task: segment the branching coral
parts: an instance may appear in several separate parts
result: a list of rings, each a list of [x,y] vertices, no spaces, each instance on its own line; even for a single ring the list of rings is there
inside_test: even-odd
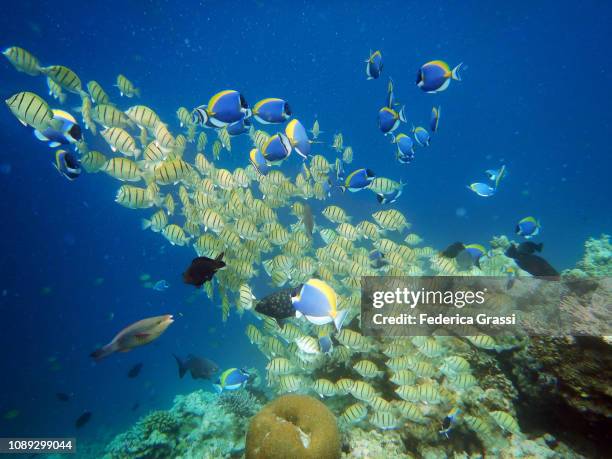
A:
[[[223,392],[218,396],[217,403],[221,405],[226,411],[234,413],[236,416],[245,418],[253,416],[256,413],[261,409],[261,405],[257,399],[249,391],[245,389],[246,390],[227,392]]]

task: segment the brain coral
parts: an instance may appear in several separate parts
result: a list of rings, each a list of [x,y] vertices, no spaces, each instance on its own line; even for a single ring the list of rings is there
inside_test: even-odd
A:
[[[321,402],[309,396],[291,394],[279,397],[266,405],[251,421],[246,439],[246,459],[335,459],[340,457],[340,437],[335,417],[331,411]]]

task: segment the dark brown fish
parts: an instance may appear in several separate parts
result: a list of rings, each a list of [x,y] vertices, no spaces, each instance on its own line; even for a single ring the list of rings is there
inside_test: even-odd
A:
[[[65,393],[58,392],[57,394],[56,392],[56,398],[60,401],[64,402],[68,402],[70,399],[70,395]]]
[[[292,317],[295,317],[296,311],[292,304],[291,297],[295,290],[290,288],[288,289],[282,289],[263,298],[255,305],[255,311],[259,313],[273,318],[278,321]]]
[[[183,361],[177,356],[173,354],[177,362],[179,374],[179,378],[183,378],[186,373],[190,372],[192,379],[211,379],[219,370],[218,364],[208,359],[190,355]]]
[[[199,257],[192,260],[191,264],[183,274],[183,279],[185,283],[201,288],[204,283],[211,281],[215,273],[227,265],[222,261],[224,254],[223,252],[214,259],[206,257]]]
[[[75,427],[78,429],[82,428],[85,425],[91,420],[92,414],[90,411],[85,411],[75,422]]]
[[[510,258],[513,258],[519,267],[533,275],[539,277],[548,277],[559,278],[559,273],[544,259],[536,255],[526,253],[522,253],[518,250],[517,246],[513,244],[506,250],[505,255]]]
[[[455,242],[449,246],[443,251],[439,254],[442,256],[446,258],[453,258],[457,257],[458,254],[466,248],[462,242]]]
[[[143,363],[139,363],[137,364],[136,364],[129,370],[127,375],[129,379],[130,378],[135,378],[139,375],[141,370],[143,366]]]

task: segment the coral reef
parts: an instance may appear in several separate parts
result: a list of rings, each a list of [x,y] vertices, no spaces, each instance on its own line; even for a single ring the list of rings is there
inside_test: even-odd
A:
[[[582,259],[578,264],[578,268],[590,276],[612,276],[612,245],[610,242],[610,235],[602,234],[599,239],[589,238],[585,243],[585,253]]]
[[[115,437],[106,449],[105,459],[150,458],[154,459],[161,458],[199,459],[206,458],[227,458],[241,455],[244,449],[244,439],[249,416],[261,406],[255,397],[243,390],[233,395],[219,395],[199,390],[184,396],[175,397],[173,407],[167,411],[156,411],[143,418],[128,431]]]
[[[251,420],[246,440],[246,459],[334,459],[340,457],[340,436],[335,417],[325,405],[312,397],[292,394],[279,397],[268,404]]]

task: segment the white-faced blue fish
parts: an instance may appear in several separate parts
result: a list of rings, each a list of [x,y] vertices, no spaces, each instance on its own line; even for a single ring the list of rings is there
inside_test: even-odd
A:
[[[417,143],[421,146],[429,146],[430,144],[430,135],[428,131],[424,128],[419,126],[412,128],[412,132]]]
[[[382,72],[383,68],[383,63],[382,56],[381,52],[378,50],[374,52],[370,52],[370,56],[365,60],[366,64],[366,74],[368,80],[373,79],[379,78]]]
[[[529,239],[539,234],[541,226],[539,222],[534,217],[530,216],[524,218],[519,221],[515,228],[515,233],[527,239]]]
[[[53,164],[60,174],[69,180],[74,180],[80,176],[81,172],[81,167],[80,163],[76,157],[70,153],[64,150],[58,150],[55,157],[55,161]]]
[[[352,192],[356,192],[365,189],[369,186],[376,176],[374,172],[370,169],[366,168],[362,168],[352,172],[347,176],[343,186],[340,187],[343,191],[348,190]]]
[[[213,386],[217,392],[221,392],[225,390],[230,391],[236,390],[240,389],[245,386],[249,379],[250,375],[245,369],[231,368],[224,371],[220,376],[217,382]]]
[[[397,145],[398,155],[401,156],[414,156],[414,143],[411,137],[405,134],[401,133],[393,138],[393,142]]]
[[[44,142],[48,142],[49,147],[53,148],[62,145],[73,144],[79,142],[82,138],[82,130],[74,117],[69,113],[65,111],[57,109],[52,109],[53,117],[60,127],[56,128],[50,126],[41,131],[34,129],[34,134],[37,139]]]
[[[486,254],[486,249],[482,245],[478,244],[469,244],[464,246],[464,251],[469,255],[471,263],[479,268],[480,268],[480,260],[482,256]],[[458,260],[458,264],[461,265],[459,258],[461,253],[457,256]],[[464,269],[468,269],[467,265]]]
[[[379,269],[383,267],[388,265],[389,263],[385,258],[384,254],[379,250],[372,250],[368,255],[370,260],[371,266],[376,269]]]
[[[226,126],[227,133],[231,136],[237,136],[244,133],[248,132],[252,125],[251,121],[247,117],[240,120],[230,124]]]
[[[506,167],[507,166],[503,165],[498,169],[490,169],[485,171],[486,174],[490,181],[494,182],[495,185],[494,188],[498,188],[499,184],[506,174]]]
[[[406,119],[403,106],[399,112],[392,108],[387,106],[380,108],[378,115],[378,126],[382,133],[386,135],[391,133],[398,128],[401,122],[406,122]]]
[[[479,196],[484,197],[490,197],[494,195],[496,191],[496,189],[485,183],[478,182],[470,184],[467,188],[475,193]]]
[[[259,175],[266,175],[269,170],[270,170],[270,166],[263,155],[257,148],[253,148],[249,154],[249,158],[250,162],[253,166]]]
[[[206,107],[206,113],[211,124],[216,127],[220,128],[241,120],[242,118],[249,117],[251,114],[248,104],[242,94],[234,90],[223,90],[211,97],[210,101]]]
[[[268,162],[272,164],[277,164],[288,158],[292,150],[292,144],[288,137],[282,133],[269,137],[268,141],[262,146],[261,153]]]
[[[311,141],[309,140],[307,132],[303,125],[296,119],[292,119],[287,125],[285,129],[285,133],[297,153],[305,159],[310,155],[311,149]]]
[[[252,110],[252,114],[258,122],[265,124],[277,124],[282,123],[289,119],[292,113],[289,104],[285,100],[278,98],[266,98],[256,103]]]
[[[436,132],[438,128],[441,110],[440,106],[436,107],[432,107],[430,118],[430,129],[432,133]]]
[[[329,333],[322,331],[319,334],[318,340],[320,349],[322,353],[327,354],[331,354],[333,351],[333,343]]]
[[[442,422],[442,429],[438,432],[443,435],[447,438],[449,433],[452,429],[456,423],[458,417],[461,412],[460,408],[454,407],[445,417]]]
[[[333,322],[337,329],[340,330],[348,310],[337,310],[337,295],[333,288],[325,282],[319,279],[312,278],[302,285],[300,289],[292,295],[291,300],[296,312],[298,318],[303,316],[310,322],[317,325],[322,325]]]
[[[416,85],[425,92],[432,93],[444,91],[449,86],[451,79],[461,81],[461,78],[459,72],[462,63],[459,64],[451,70],[449,66],[446,62],[439,60],[435,60],[426,63],[418,70],[416,81]]]
[[[169,288],[169,285],[167,281],[163,279],[158,281],[153,285],[152,289],[156,291],[164,291]]]

